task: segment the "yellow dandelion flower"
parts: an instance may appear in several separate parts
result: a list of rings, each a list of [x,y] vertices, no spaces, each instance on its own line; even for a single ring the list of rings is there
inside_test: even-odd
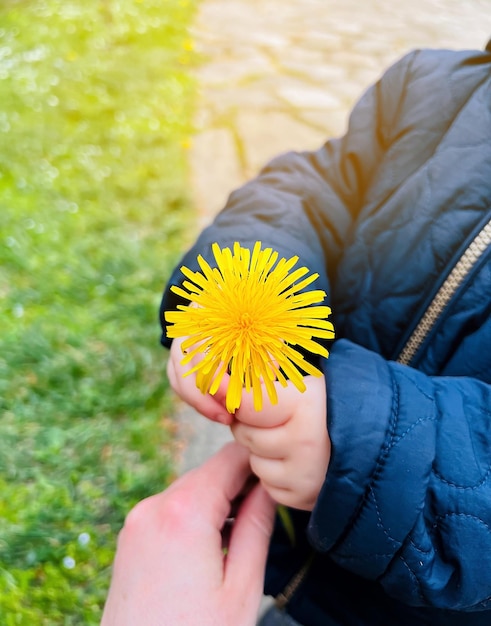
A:
[[[200,255],[197,259],[202,272],[194,272],[185,267],[180,268],[186,279],[181,287],[173,286],[172,291],[196,306],[178,305],[178,311],[166,311],[167,333],[170,338],[187,337],[182,346],[184,357],[181,364],[189,364],[197,355],[202,358],[184,374],[196,373],[196,384],[202,393],[215,394],[225,374],[230,375],[226,396],[226,407],[231,414],[239,407],[243,389],[253,393],[255,410],[261,410],[263,384],[271,403],[277,403],[275,380],[285,387],[289,379],[301,392],[305,390],[304,373],[321,377],[321,372],[306,360],[297,348],[326,357],[330,353],[314,339],[332,339],[334,335],[333,325],[327,319],[331,312],[328,306],[312,306],[323,301],[326,294],[321,290],[302,291],[318,277],[305,267],[293,269],[298,260],[298,256],[278,259],[278,253],[270,248],[262,250],[260,242],[256,242],[252,251],[235,243],[232,251],[228,248],[221,249],[215,242],[212,247],[217,267],[213,268]]]

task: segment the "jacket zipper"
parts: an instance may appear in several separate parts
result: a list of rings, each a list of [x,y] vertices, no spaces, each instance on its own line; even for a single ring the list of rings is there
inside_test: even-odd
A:
[[[397,361],[402,364],[409,365],[436,324],[442,313],[488,247],[491,243],[491,219],[472,241],[458,261],[439,289],[398,356]]]
[[[491,219],[487,223],[469,245],[439,289],[398,356],[397,361],[402,364],[409,365],[436,324],[444,310],[486,250],[491,244]],[[313,560],[313,553],[301,568],[292,578],[283,590],[275,597],[275,604],[277,608],[282,609],[286,606],[304,580],[309,570]]]
[[[307,560],[291,579],[282,591],[275,598],[275,607],[281,610],[283,610],[295,593],[305,579],[314,559],[315,554],[313,551]]]

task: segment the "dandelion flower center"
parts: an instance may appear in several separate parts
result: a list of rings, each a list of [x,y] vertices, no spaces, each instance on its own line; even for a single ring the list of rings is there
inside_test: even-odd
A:
[[[324,300],[326,294],[320,290],[304,291],[318,276],[304,267],[293,269],[299,257],[278,260],[278,253],[269,248],[263,250],[257,241],[252,251],[235,243],[232,251],[214,244],[212,248],[217,266],[213,268],[199,255],[198,260],[201,272],[193,272],[185,267],[180,268],[186,278],[181,287],[173,286],[171,290],[196,306],[178,305],[177,311],[166,311],[167,333],[170,338],[183,337],[184,365],[199,357],[198,362],[187,371],[186,375],[196,373],[196,385],[204,393],[215,394],[226,373],[230,376],[226,397],[227,410],[232,413],[239,407],[243,390],[252,391],[256,410],[261,410],[263,386],[272,404],[277,401],[275,381],[286,387],[288,379],[301,391],[305,390],[303,374],[320,376],[321,372],[304,358],[300,351],[328,357],[328,351],[317,339],[333,339],[334,333],[333,324],[327,320],[331,312],[329,307],[317,304]]]
[[[254,324],[256,321],[254,317],[251,313],[247,312],[239,313],[237,321],[237,327],[242,331],[247,332],[249,339],[249,333],[253,330]]]

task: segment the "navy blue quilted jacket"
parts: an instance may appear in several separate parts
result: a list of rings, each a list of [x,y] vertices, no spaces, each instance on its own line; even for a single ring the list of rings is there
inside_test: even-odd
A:
[[[198,251],[211,261],[210,244],[231,245],[236,241],[251,247],[257,239],[288,257],[298,253],[302,263],[321,276],[315,285],[328,292],[337,334],[329,359],[321,363],[326,375],[329,432],[334,449],[324,485],[312,514],[293,512],[298,542],[292,548],[279,523],[272,541],[265,591],[286,599],[289,613],[304,625],[491,625],[491,52],[426,50],[412,52],[390,68],[376,85],[367,91],[353,110],[346,136],[328,142],[316,152],[284,154],[270,162],[254,180],[232,194],[225,208],[182,261],[192,268]],[[175,308],[175,297],[165,290],[162,309]],[[177,269],[170,283],[182,280]]]

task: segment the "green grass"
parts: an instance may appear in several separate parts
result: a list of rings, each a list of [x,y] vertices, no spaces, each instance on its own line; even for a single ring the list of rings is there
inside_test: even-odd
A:
[[[198,0],[6,0],[0,7],[0,304],[0,620],[1,626],[98,624],[108,585],[117,532],[128,510],[136,501],[163,488],[172,477],[172,408],[165,376],[166,352],[159,345],[158,305],[161,291],[180,250],[192,214],[187,194],[186,147],[189,141],[194,89],[188,68],[194,61],[188,30]]]

